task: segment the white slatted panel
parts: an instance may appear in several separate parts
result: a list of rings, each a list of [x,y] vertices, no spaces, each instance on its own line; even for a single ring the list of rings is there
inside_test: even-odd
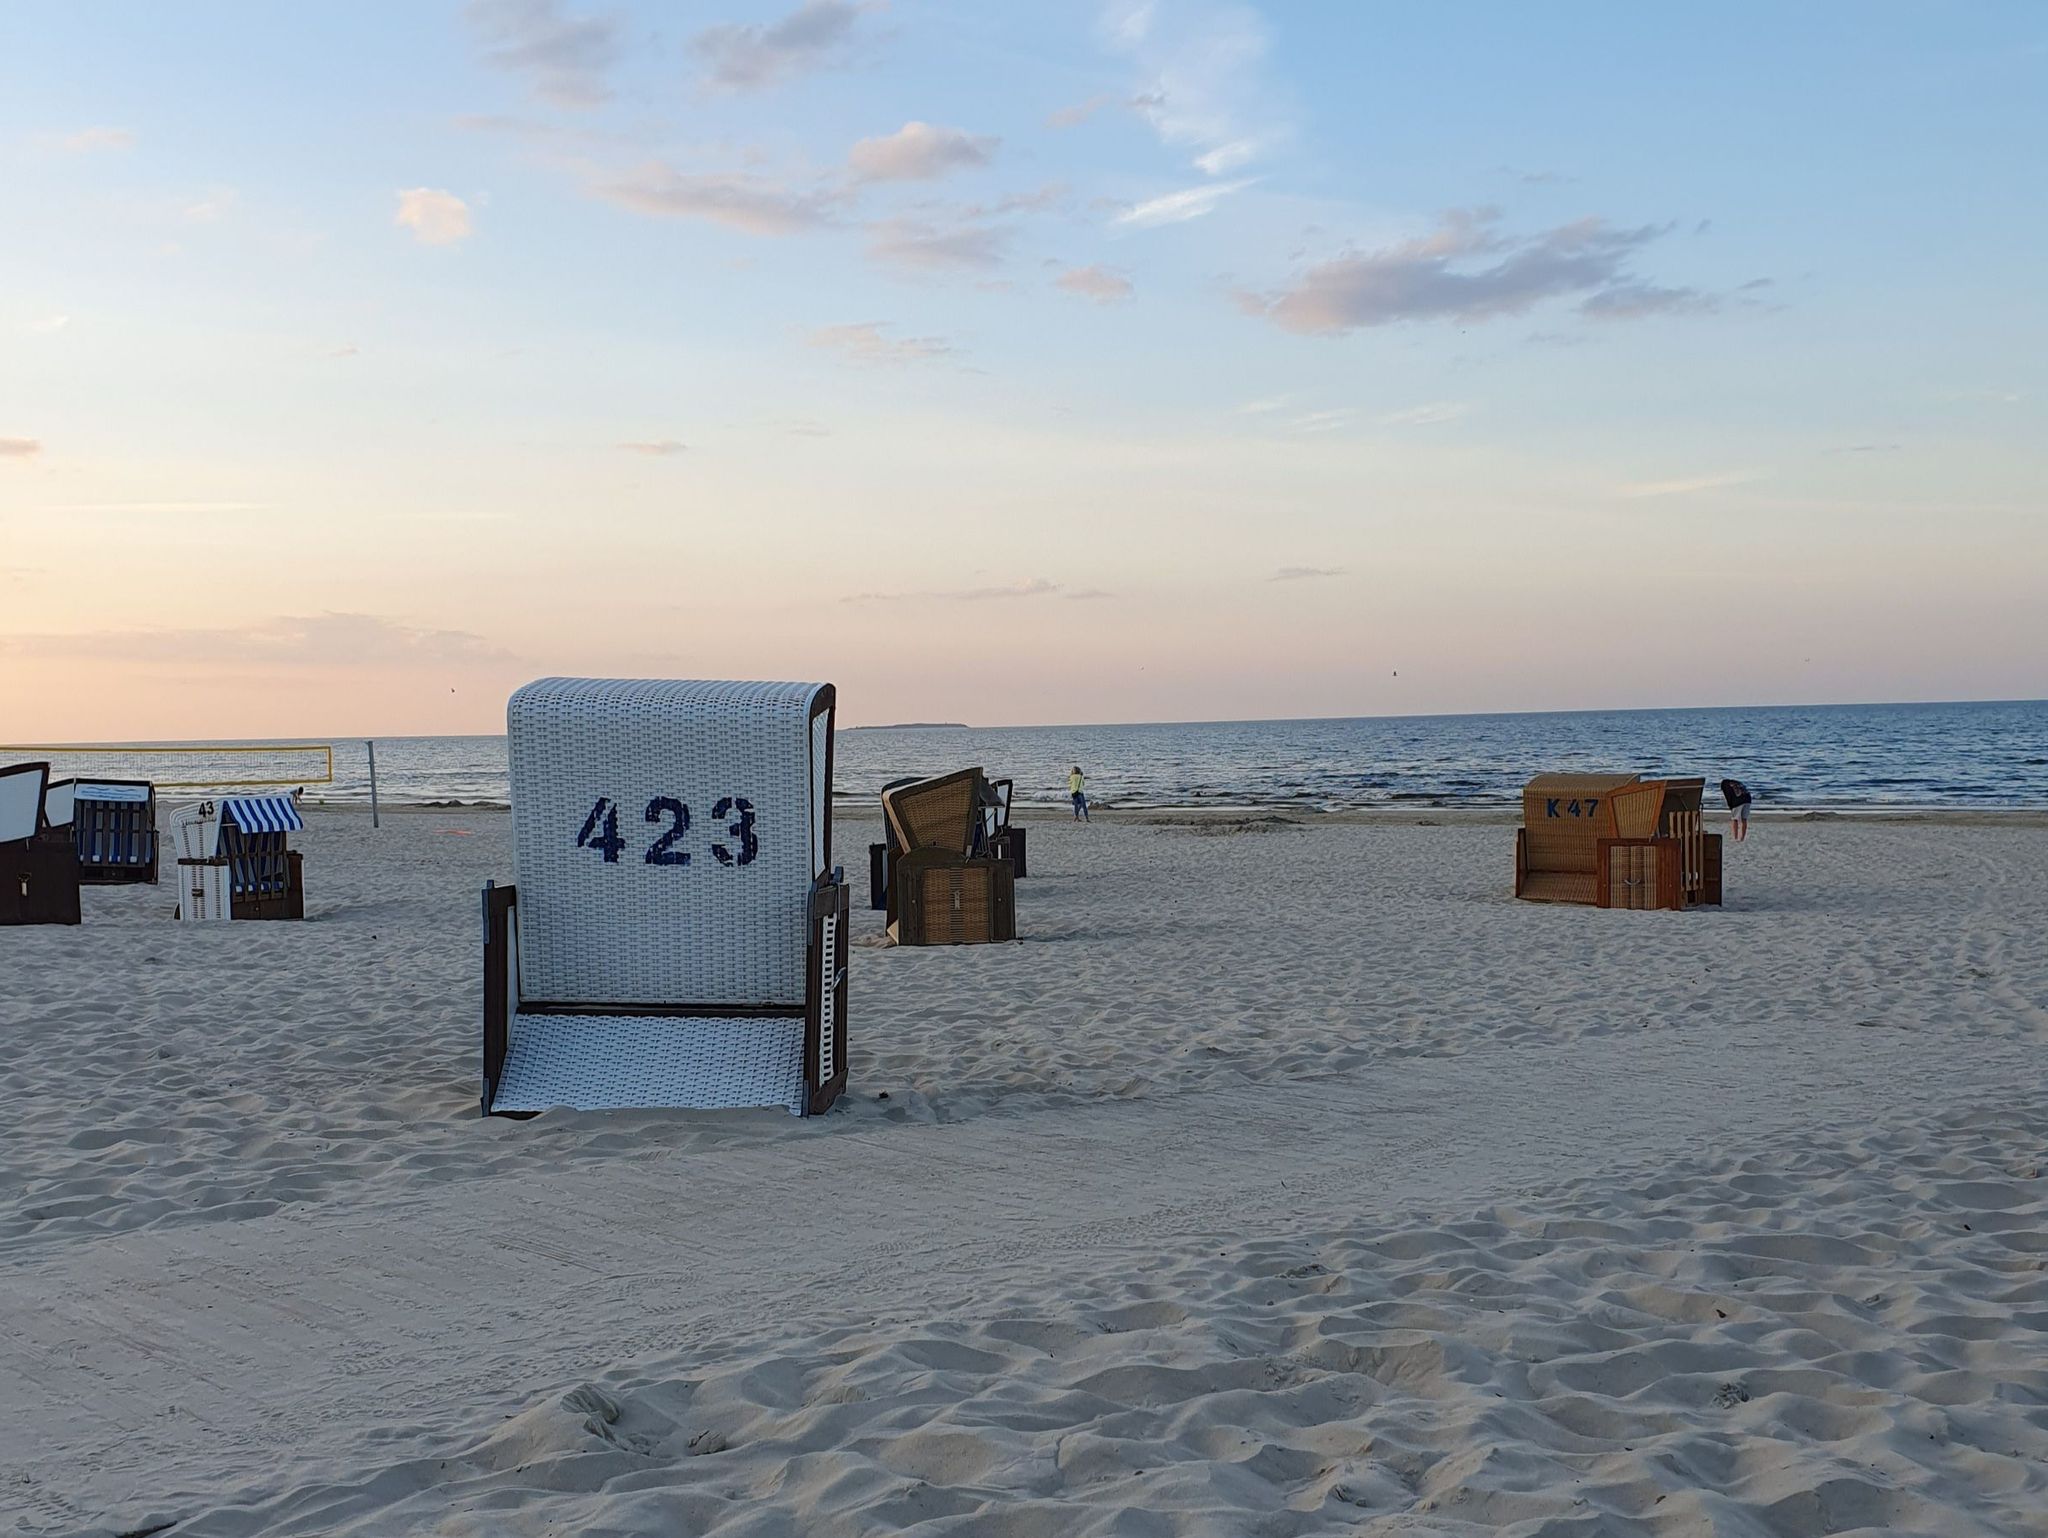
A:
[[[568,1003],[803,1005],[807,906],[819,846],[810,711],[817,684],[552,678],[520,688],[507,707],[523,995],[529,999]],[[750,801],[757,852],[746,864],[741,840],[727,830],[741,820],[737,807],[714,817],[714,807],[728,797]],[[691,827],[659,848],[676,819],[655,804],[660,797],[688,806]],[[612,859],[599,848],[609,824],[620,842]],[[648,863],[665,853],[688,863]],[[723,846],[732,862],[718,860],[713,846]],[[594,841],[577,844],[588,826]]]
[[[842,920],[836,912],[823,923],[821,979],[821,1026],[817,1080],[820,1085],[828,1084],[836,1074],[836,1013],[837,991],[835,983],[840,965]]]

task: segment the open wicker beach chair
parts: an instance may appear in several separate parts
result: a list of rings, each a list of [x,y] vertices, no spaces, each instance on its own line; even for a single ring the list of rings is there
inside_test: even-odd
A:
[[[159,875],[154,785],[147,781],[82,780],[66,782],[73,799],[72,827],[81,881],[88,884],[157,883]]]
[[[47,762],[28,762],[0,768],[0,925],[78,924],[81,917],[78,870],[71,844],[68,787],[58,786],[53,799]]]
[[[893,851],[890,863],[887,918],[890,941],[904,945],[967,944],[1015,940],[1014,872],[1008,861],[976,847],[987,848],[986,779],[978,767],[893,787],[883,792],[884,814]]]
[[[1722,902],[1722,848],[1720,835],[1704,834],[1701,821],[1702,779],[1644,780],[1638,775],[1546,774],[1530,780],[1524,790],[1524,826],[1516,834],[1515,896],[1531,900],[1645,909],[1675,909]]]
[[[484,888],[483,1113],[521,1116],[550,1109],[781,1107],[798,1116],[825,1111],[847,1084],[846,986],[848,888],[832,863],[831,816],[835,692],[831,684],[548,678],[521,687],[507,705],[516,885]]]

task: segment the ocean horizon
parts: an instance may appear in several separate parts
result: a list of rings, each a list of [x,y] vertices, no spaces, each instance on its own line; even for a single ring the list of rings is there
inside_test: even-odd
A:
[[[1523,712],[1045,726],[880,725],[843,728],[837,738],[836,789],[841,799],[869,799],[891,780],[975,764],[1015,780],[1020,804],[1061,805],[1071,764],[1082,765],[1097,806],[1163,808],[1242,807],[1326,811],[1378,807],[1479,807],[1511,804],[1530,775],[1549,770],[1609,770],[1744,780],[1766,809],[2048,808],[2048,700],[2020,700]],[[508,792],[504,736],[483,734],[329,739],[334,751],[332,782],[307,784],[308,798],[338,805],[369,801],[368,739],[376,742],[379,799],[389,805],[506,805]],[[322,740],[277,738],[206,744],[240,750],[232,755],[124,753],[118,749],[55,755],[56,772],[191,781],[261,778],[317,782],[325,764],[306,749]],[[192,742],[125,746],[190,749]]]

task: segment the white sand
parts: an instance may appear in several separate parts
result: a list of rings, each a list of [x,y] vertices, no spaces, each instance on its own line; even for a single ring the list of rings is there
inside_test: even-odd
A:
[[[1341,823],[1222,832],[1126,824],[1035,824],[1015,948],[887,952],[862,912],[850,1102],[829,1119],[663,1113],[476,1120],[477,886],[510,873],[501,814],[320,815],[307,835],[310,922],[197,929],[168,924],[169,889],[89,890],[81,930],[0,931],[0,1519],[25,1532],[350,1533],[1090,1534],[2048,1532],[2048,1105],[2040,1094],[2048,1008],[2048,830],[2033,822],[1765,823],[1729,858],[1729,908],[1675,916],[1516,905],[1505,893],[1512,835],[1502,826]],[[839,856],[864,881],[865,825],[847,822]]]

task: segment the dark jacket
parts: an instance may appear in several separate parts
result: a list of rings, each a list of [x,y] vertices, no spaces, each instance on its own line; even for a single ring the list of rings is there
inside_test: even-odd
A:
[[[1747,787],[1737,780],[1725,778],[1720,782],[1721,790],[1731,810],[1739,806],[1750,804],[1754,799]]]

